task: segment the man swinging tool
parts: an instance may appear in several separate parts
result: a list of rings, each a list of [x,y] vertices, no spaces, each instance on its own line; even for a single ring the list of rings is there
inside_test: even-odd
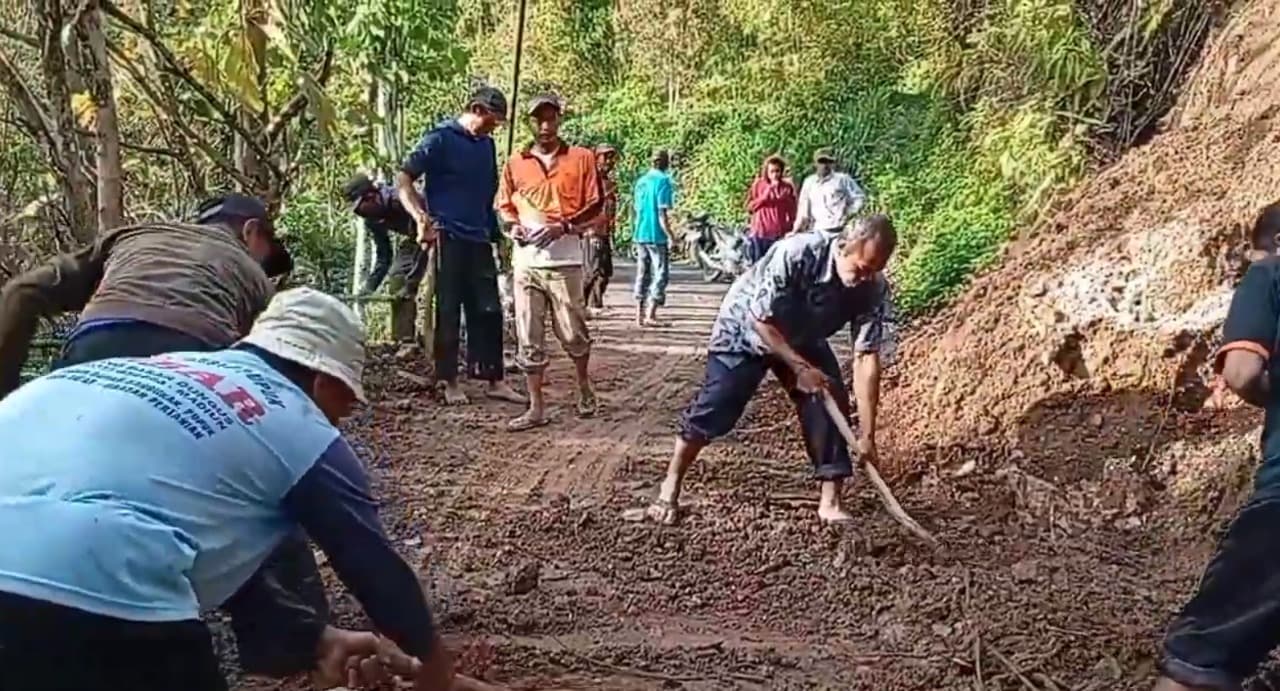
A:
[[[660,494],[644,513],[648,519],[667,525],[677,522],[682,479],[705,445],[732,430],[768,372],[772,371],[791,395],[802,425],[807,451],[820,484],[819,519],[828,524],[843,524],[854,520],[841,503],[842,481],[852,474],[851,452],[825,407],[823,395],[829,392],[846,418],[849,414],[847,394],[838,362],[826,339],[848,324],[854,349],[854,387],[862,435],[857,452],[865,461],[874,459],[880,372],[879,352],[886,337],[884,326],[890,310],[888,286],[882,272],[896,246],[896,233],[888,217],[873,214],[838,234],[800,233],[777,242],[765,258],[736,280],[724,299],[712,330],[704,383],[681,417],[679,434]]]

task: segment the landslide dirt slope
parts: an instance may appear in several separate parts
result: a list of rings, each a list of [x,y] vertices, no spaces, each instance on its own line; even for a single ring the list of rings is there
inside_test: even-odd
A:
[[[952,304],[907,330],[883,405],[885,445],[906,471],[980,447],[1011,450],[1037,473],[1061,480],[1099,477],[1110,464],[1153,470],[1160,482],[1173,481],[1182,490],[1219,482],[1179,470],[1198,464],[1222,445],[1221,417],[1202,412],[1209,395],[1207,357],[1216,345],[1234,281],[1242,270],[1239,248],[1260,208],[1280,197],[1280,89],[1280,1],[1258,0],[1240,5],[1206,51],[1179,104],[1157,136],[1078,189],[1049,220],[1032,229]],[[1247,434],[1256,418],[1244,414],[1230,425],[1233,432]],[[1237,469],[1215,460],[1222,473],[1238,475]]]

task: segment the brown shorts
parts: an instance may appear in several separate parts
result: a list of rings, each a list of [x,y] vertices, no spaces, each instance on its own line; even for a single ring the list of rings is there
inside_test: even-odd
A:
[[[552,268],[517,268],[514,272],[514,293],[518,347],[517,364],[524,372],[537,372],[545,369],[549,360],[546,348],[545,324],[549,314],[554,333],[568,354],[574,358],[586,356],[590,350],[591,341],[586,324],[583,291],[583,273],[581,266]]]

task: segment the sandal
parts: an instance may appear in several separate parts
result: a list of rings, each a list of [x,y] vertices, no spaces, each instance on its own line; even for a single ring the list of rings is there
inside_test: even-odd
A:
[[[594,416],[598,409],[598,402],[596,397],[594,391],[585,391],[580,393],[577,405],[577,413],[580,418],[590,418]]]
[[[679,509],[675,503],[659,498],[654,500],[645,511],[645,518],[660,525],[673,526],[677,524],[680,518]]]
[[[541,417],[535,417],[530,413],[526,413],[516,418],[511,420],[507,424],[507,430],[510,432],[517,432],[526,431],[548,425],[549,421],[545,416]]]

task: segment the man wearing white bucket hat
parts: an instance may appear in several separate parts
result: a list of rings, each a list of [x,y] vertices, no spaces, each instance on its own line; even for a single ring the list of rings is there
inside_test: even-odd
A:
[[[229,349],[208,353],[175,353],[147,359],[108,359],[65,368],[36,380],[0,402],[0,532],[7,536],[0,543],[0,689],[172,689],[221,691],[227,688],[200,612],[222,605],[253,575],[284,537],[300,525],[326,554],[335,572],[364,607],[377,630],[411,657],[407,657],[376,635],[325,628],[315,646],[317,680],[328,686],[364,683],[392,671],[413,676],[418,690],[473,688],[468,681],[456,680],[413,570],[396,554],[382,528],[364,468],[335,426],[362,399],[363,329],[357,316],[337,299],[302,287],[277,294],[244,340]]]

